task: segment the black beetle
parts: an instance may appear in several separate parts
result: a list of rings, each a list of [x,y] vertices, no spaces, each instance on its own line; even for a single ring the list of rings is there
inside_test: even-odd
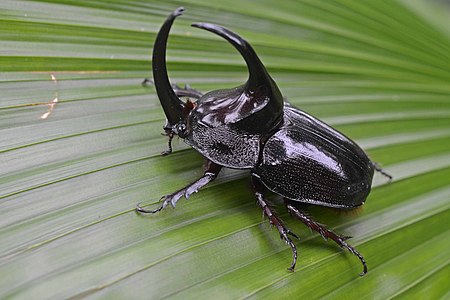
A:
[[[196,23],[192,26],[210,31],[224,38],[238,50],[245,60],[249,71],[249,78],[246,83],[235,88],[214,91],[204,94],[189,87],[182,88],[170,84],[166,67],[166,50],[168,35],[175,18],[185,11],[181,6],[169,16],[159,31],[154,45],[152,62],[155,88],[167,118],[164,130],[169,139],[169,149],[161,154],[166,155],[172,152],[171,141],[176,134],[206,158],[207,166],[203,176],[189,185],[173,193],[162,197],[163,203],[157,210],[146,210],[138,204],[136,210],[140,213],[154,213],[162,210],[170,204],[174,207],[180,198],[189,196],[215,179],[222,167],[238,169],[250,169],[252,184],[257,201],[272,225],[278,229],[281,238],[292,248],[293,260],[289,270],[294,270],[297,258],[297,249],[289,236],[298,237],[286,227],[281,219],[275,214],[271,204],[264,197],[263,192],[267,189],[282,196],[288,212],[313,230],[317,231],[326,239],[330,238],[340,246],[348,250],[360,259],[363,265],[362,275],[367,273],[366,261],[360,253],[346,242],[349,237],[339,235],[318,223],[301,211],[296,203],[305,203],[342,209],[351,209],[362,205],[370,192],[374,169],[391,178],[374,163],[356,143],[326,124],[285,102],[279,89],[248,42],[229,30],[218,25],[205,23]],[[183,102],[179,97],[189,97],[197,100]]]

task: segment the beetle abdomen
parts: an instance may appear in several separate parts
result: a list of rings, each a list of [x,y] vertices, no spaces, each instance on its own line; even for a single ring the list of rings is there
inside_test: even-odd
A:
[[[269,189],[289,199],[326,206],[350,208],[361,205],[369,194],[374,170],[368,157],[357,145],[334,129],[297,109],[286,105],[285,112],[285,123],[265,144],[262,154],[262,160],[254,172]]]

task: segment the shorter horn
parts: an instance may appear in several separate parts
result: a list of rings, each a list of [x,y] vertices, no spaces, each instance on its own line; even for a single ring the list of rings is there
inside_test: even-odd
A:
[[[191,26],[209,31],[214,33],[222,37],[232,44],[240,53],[243,57],[246,62],[249,72],[249,79],[248,83],[252,86],[264,85],[267,84],[267,81],[271,81],[271,79],[262,63],[252,47],[247,41],[238,35],[228,29],[215,24],[205,23],[195,23],[191,25]]]

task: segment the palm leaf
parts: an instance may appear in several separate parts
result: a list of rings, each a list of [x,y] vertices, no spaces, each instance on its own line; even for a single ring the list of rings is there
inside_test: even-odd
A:
[[[321,298],[444,298],[449,296],[450,260],[449,220],[450,216],[450,36],[447,9],[421,1],[321,1],[303,0],[246,2],[233,0],[151,1],[85,1],[65,0],[41,1],[7,0],[1,2],[0,105],[0,298],[183,298],[260,298],[267,297]],[[289,226],[303,238],[296,242],[301,255],[295,274],[286,271],[292,253],[262,218],[248,185],[248,172],[226,170],[218,180],[187,201],[181,201],[177,208],[146,217],[134,214],[136,202],[155,206],[160,196],[174,191],[201,174],[202,157],[179,141],[175,143],[175,153],[168,157],[159,156],[168,141],[159,135],[165,118],[153,89],[141,87],[142,78],[150,76],[150,54],[154,36],[168,13],[183,4],[187,12],[175,23],[169,43],[168,61],[171,80],[203,91],[234,86],[246,80],[245,63],[228,44],[210,34],[188,27],[193,21],[214,22],[232,29],[250,41],[290,102],[335,126],[363,146],[374,160],[380,162],[395,178],[389,185],[383,176],[375,176],[374,187],[362,211],[355,215],[339,214],[324,208],[311,208],[314,217],[337,231],[355,237],[349,241],[365,255],[369,265],[369,275],[358,279],[359,261],[282,214]],[[41,119],[55,95],[60,99],[46,119]],[[277,203],[280,199],[275,194],[269,197]]]

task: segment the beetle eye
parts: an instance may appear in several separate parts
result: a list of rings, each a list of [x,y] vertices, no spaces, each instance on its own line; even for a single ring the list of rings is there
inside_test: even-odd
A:
[[[186,137],[188,134],[186,125],[182,123],[178,123],[176,127],[177,131],[177,135],[182,138]]]

